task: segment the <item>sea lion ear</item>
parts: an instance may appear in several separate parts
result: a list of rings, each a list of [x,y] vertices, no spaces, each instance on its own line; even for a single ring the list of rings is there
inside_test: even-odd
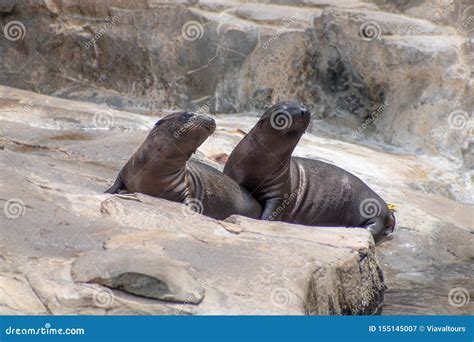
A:
[[[158,120],[155,124],[155,127],[159,126],[162,122],[162,120]]]

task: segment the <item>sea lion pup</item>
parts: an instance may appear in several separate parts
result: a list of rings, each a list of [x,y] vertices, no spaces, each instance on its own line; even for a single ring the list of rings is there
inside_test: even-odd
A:
[[[189,160],[191,156],[204,141],[214,132],[216,125],[212,118],[187,112],[180,112],[171,114],[158,121],[148,135],[144,142],[128,161],[120,172],[115,182],[105,193],[116,193],[123,189],[129,192],[138,192],[153,196],[187,204],[194,210],[216,219],[224,219],[231,215],[241,215],[258,219],[261,215],[261,206],[245,189],[227,176],[210,166],[195,160]]]
[[[276,220],[312,226],[332,226],[363,227],[368,229],[377,241],[394,230],[395,218],[382,199],[356,176],[334,165],[317,160],[290,156],[311,121],[311,114],[307,109],[292,102],[280,102],[266,110],[258,122],[233,150],[224,168],[223,172],[248,189],[262,206],[263,210],[261,218],[265,220]]]

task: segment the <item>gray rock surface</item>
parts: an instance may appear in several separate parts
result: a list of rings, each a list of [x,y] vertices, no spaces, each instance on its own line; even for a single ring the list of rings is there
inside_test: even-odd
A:
[[[472,146],[464,142],[472,138],[472,110],[474,106],[472,43],[474,29],[473,8],[468,0],[406,1],[374,0],[369,2],[353,0],[341,1],[277,0],[273,1],[169,1],[143,0],[130,3],[118,0],[94,1],[65,0],[57,1],[36,0],[32,2],[7,2],[0,10],[8,15],[0,17],[1,27],[18,20],[25,27],[19,39],[8,40],[2,37],[0,75],[1,84],[66,98],[92,101],[125,110],[151,112],[164,108],[178,108],[227,113],[258,110],[279,99],[302,101],[311,106],[316,117],[347,132],[342,138],[351,141],[370,138],[415,152],[461,158],[466,149],[472,154]],[[339,131],[330,130],[334,136],[340,137]],[[474,165],[464,164],[464,172]]]
[[[76,259],[72,265],[72,277],[74,281],[79,282],[95,283],[145,297],[159,299],[164,301],[193,304],[199,304],[204,296],[204,290],[199,286],[199,282],[185,271],[186,266],[173,261],[155,252],[145,252],[141,249],[128,250],[122,248],[109,252],[91,252]]]
[[[382,312],[388,314],[470,314],[473,308],[472,301],[458,307],[449,304],[450,290],[461,287],[472,291],[473,257],[473,208],[431,191],[435,185],[438,192],[449,194],[458,164],[438,157],[404,155],[356,145],[306,133],[295,151],[296,155],[328,161],[349,170],[365,181],[386,200],[397,205],[397,229],[393,237],[375,248],[369,232],[359,229],[313,228],[232,217],[223,222],[198,215],[191,216],[180,204],[140,195],[103,195],[125,162],[141,143],[157,118],[108,109],[98,105],[60,99],[0,86],[0,163],[2,167],[0,202],[0,313],[101,314],[364,314],[376,312],[383,294]],[[109,275],[127,272],[137,265],[132,259],[118,262],[122,251],[138,251],[179,268],[198,282],[171,278],[180,288],[190,290],[202,288],[205,296],[199,304],[177,303],[145,297],[102,285]],[[219,129],[198,150],[194,157],[222,169],[222,156],[229,154],[245,132],[257,121],[256,115],[214,115]],[[95,253],[117,257],[96,259],[103,271],[101,283],[89,282],[98,270],[84,262]],[[139,273],[155,276],[160,273],[151,267],[136,267]]]
[[[141,128],[142,123],[151,126],[157,119],[124,112],[112,112],[111,129],[101,130],[103,107],[58,99],[0,86],[2,131],[0,161],[2,166],[0,254],[3,261],[0,265],[0,313],[101,314],[365,314],[376,312],[381,304],[385,287],[371,234],[361,229],[313,228],[280,223],[269,223],[232,216],[228,221],[219,221],[187,211],[183,205],[138,194],[110,195],[103,193],[131,153],[142,143],[147,131]],[[197,157],[217,167],[223,166],[213,161],[213,156],[228,153],[238,138],[232,129],[226,128],[235,124],[224,119],[220,129],[198,153]],[[324,272],[333,276],[319,277]],[[14,115],[24,110],[24,115]],[[89,129],[90,124],[98,129]]]

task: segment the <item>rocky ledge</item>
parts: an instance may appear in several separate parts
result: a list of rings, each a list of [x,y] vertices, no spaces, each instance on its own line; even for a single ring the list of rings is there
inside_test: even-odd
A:
[[[147,134],[146,129],[157,119],[113,110],[114,123],[108,131],[90,130],[102,107],[95,105],[57,99],[0,86],[2,119],[1,162],[3,171],[1,196],[0,287],[0,314],[7,314],[346,314],[370,314],[376,312],[382,302],[385,286],[372,238],[367,231],[360,229],[314,228],[281,223],[271,223],[234,216],[222,222],[186,210],[183,205],[138,194],[118,195],[102,194],[124,162]],[[214,136],[223,153],[229,153],[234,142],[233,133],[224,128]],[[218,167],[219,154],[206,146],[196,156]]]

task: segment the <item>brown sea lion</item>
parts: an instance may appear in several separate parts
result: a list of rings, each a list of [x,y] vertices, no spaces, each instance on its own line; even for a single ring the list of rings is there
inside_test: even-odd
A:
[[[139,192],[152,196],[186,204],[196,211],[216,219],[224,219],[231,215],[241,215],[253,218],[259,218],[262,210],[260,204],[250,195],[246,189],[239,185],[232,179],[210,166],[195,160],[189,160],[191,156],[204,141],[214,132],[216,125],[212,118],[185,112],[171,114],[158,121],[138,150],[131,157],[120,172],[115,182],[106,193],[116,193],[122,190],[129,192]]]
[[[334,165],[317,160],[290,156],[311,121],[311,114],[307,109],[293,102],[280,102],[265,111],[258,122],[233,150],[224,168],[224,173],[245,187],[263,207],[262,220],[276,220],[312,226],[330,226],[363,227],[370,231],[376,241],[393,231],[395,224],[394,215],[380,197],[356,176]]]

